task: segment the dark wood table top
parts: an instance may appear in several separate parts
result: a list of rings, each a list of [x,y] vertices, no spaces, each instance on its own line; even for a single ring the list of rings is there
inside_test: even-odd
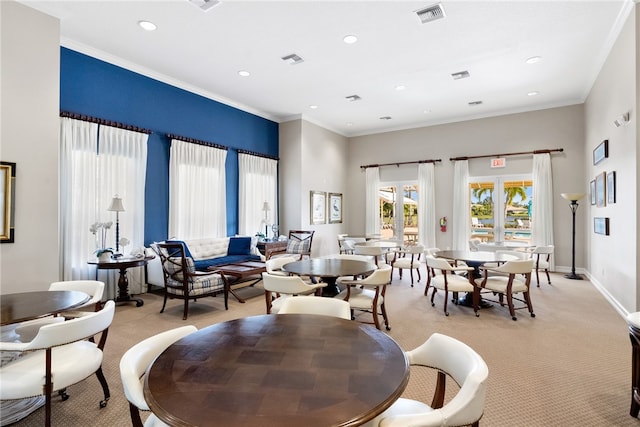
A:
[[[507,254],[503,254],[490,251],[475,251],[443,250],[435,253],[436,258],[437,257],[453,260],[464,261],[468,263],[476,263],[481,264],[489,262],[504,262],[517,259],[515,256]]]
[[[1,325],[6,325],[31,320],[48,315],[55,314],[78,306],[88,301],[90,296],[84,292],[74,291],[37,291],[35,292],[29,292],[6,294],[0,296],[0,309]]]
[[[135,267],[144,266],[149,261],[156,257],[153,255],[149,255],[142,258],[123,257],[116,259],[112,259],[108,261],[100,261],[96,260],[88,261],[88,264],[96,265],[98,269],[126,269]]]
[[[151,410],[164,422],[173,426],[201,426],[214,424],[222,426],[306,426],[356,426],[374,418],[398,399],[408,383],[409,366],[404,352],[394,340],[384,333],[368,325],[329,316],[289,314],[253,316],[216,324],[193,333],[173,344],[155,360],[145,380],[144,394]]]
[[[316,258],[288,263],[281,267],[283,271],[299,275],[305,275],[323,277],[334,277],[364,275],[371,273],[377,268],[374,263],[362,261],[345,259]]]

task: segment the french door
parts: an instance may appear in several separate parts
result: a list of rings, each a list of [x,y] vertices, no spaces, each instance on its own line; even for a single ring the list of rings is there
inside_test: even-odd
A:
[[[416,243],[418,234],[418,188],[416,183],[386,183],[379,188],[379,211],[381,228],[380,233],[383,238],[400,240],[409,245]]]

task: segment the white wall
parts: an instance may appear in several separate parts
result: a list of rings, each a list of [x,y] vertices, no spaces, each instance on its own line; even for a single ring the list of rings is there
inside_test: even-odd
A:
[[[585,104],[586,127],[584,164],[586,169],[585,182],[595,179],[595,175],[615,170],[617,191],[616,203],[604,207],[588,206],[588,222],[584,231],[587,237],[586,243],[590,249],[587,263],[591,279],[609,296],[621,312],[636,312],[640,306],[637,281],[639,265],[638,258],[638,148],[637,119],[639,92],[638,69],[640,32],[637,25],[637,10],[630,15],[601,70]],[[592,150],[605,139],[609,141],[609,157],[596,165],[592,162]],[[610,217],[610,236],[604,236],[593,233],[593,217]],[[630,112],[631,123],[622,127],[615,127],[613,120],[624,112]]]
[[[452,209],[453,162],[448,159],[455,157],[562,148],[565,152],[551,155],[554,187],[554,227],[556,250],[556,269],[569,271],[571,263],[571,215],[566,201],[559,194],[565,192],[588,191],[584,179],[584,135],[583,106],[572,106],[408,130],[351,138],[349,145],[348,181],[350,197],[346,208],[351,212],[347,231],[352,234],[364,233],[364,173],[359,169],[362,165],[433,159],[442,159],[435,166],[436,196],[436,219],[446,216],[450,222],[455,215]],[[518,174],[532,171],[532,156],[507,158],[507,167],[503,169],[489,169],[489,159],[469,160],[470,175]],[[578,268],[585,266],[584,247],[584,233],[578,233],[576,237],[576,264]],[[400,167],[391,166],[381,167],[381,180],[387,176],[400,174],[399,169],[411,169],[417,179],[417,168],[414,164]],[[441,248],[452,247],[452,234],[450,226],[445,233],[437,231],[436,245]],[[586,212],[582,211],[577,215],[577,228],[584,229]]]
[[[0,290],[2,294],[36,290],[46,290],[51,282],[59,280],[58,185],[58,164],[60,37],[58,20],[12,1],[1,1],[0,5],[1,75],[0,152],[0,161],[16,162],[15,243],[0,244]]]

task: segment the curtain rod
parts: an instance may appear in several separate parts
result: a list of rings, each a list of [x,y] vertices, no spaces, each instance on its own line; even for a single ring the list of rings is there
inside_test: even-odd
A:
[[[359,166],[363,169],[364,169],[372,167],[391,166],[395,166],[399,167],[401,165],[409,164],[413,164],[432,163],[441,162],[441,159],[432,159],[430,160],[409,161],[403,162],[397,162],[391,163],[377,164],[363,165]]]
[[[260,153],[255,152],[241,149],[238,149],[237,152],[243,154],[251,155],[261,157],[279,161],[278,160],[280,159],[278,157]]]
[[[193,143],[199,145],[207,146],[224,150],[228,150],[228,147],[222,145],[209,142],[181,136],[176,135],[172,134],[166,134],[167,137],[171,139],[175,139],[186,142]]]
[[[458,157],[450,158],[450,161],[467,160],[472,159],[487,158],[491,158],[502,157],[523,155],[534,154],[541,154],[557,152],[563,152],[563,148],[559,148],[557,149],[546,149],[523,152],[504,153],[498,154],[484,155],[472,156]]]
[[[148,134],[152,134],[153,131],[146,129],[113,121],[108,120],[85,115],[66,111],[60,111],[60,117],[64,117],[88,122],[95,123],[102,125],[109,126],[131,131]]]

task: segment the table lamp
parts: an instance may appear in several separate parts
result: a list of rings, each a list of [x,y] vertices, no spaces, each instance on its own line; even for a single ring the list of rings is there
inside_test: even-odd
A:
[[[267,240],[268,236],[268,217],[270,210],[270,206],[269,204],[266,200],[263,204],[262,210],[264,211],[265,234],[265,240]]]
[[[583,193],[562,193],[561,196],[565,199],[570,201],[570,208],[572,212],[572,266],[571,273],[565,275],[566,278],[571,279],[578,280],[582,280],[583,278],[575,273],[575,236],[576,228],[575,224],[576,212],[579,206],[577,202],[582,199],[586,195]]]
[[[116,194],[112,199],[111,204],[107,210],[110,211],[116,212],[116,237],[115,235],[116,243],[116,253],[120,252],[119,251],[119,212],[124,212],[125,210],[123,206],[122,199]]]

